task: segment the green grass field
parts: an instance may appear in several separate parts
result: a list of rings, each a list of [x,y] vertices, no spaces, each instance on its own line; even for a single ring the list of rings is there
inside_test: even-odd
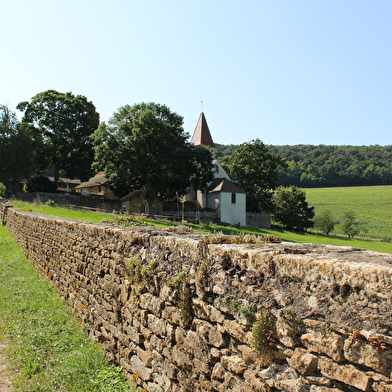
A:
[[[366,187],[348,187],[326,188],[309,188],[305,189],[307,200],[310,206],[314,206],[316,214],[325,210],[330,210],[338,220],[341,217],[344,211],[354,211],[359,221],[366,222],[367,233],[364,235],[374,238],[388,240],[392,239],[392,186],[370,186]],[[335,231],[337,234],[341,233],[338,224]]]

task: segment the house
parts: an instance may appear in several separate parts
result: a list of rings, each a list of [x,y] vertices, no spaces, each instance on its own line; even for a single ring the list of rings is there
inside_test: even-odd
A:
[[[121,203],[121,210],[126,212],[143,213],[148,213],[148,203],[143,194],[143,190],[137,190],[132,192],[120,199]],[[163,213],[163,199],[157,196],[154,199],[153,207],[154,211],[153,210],[154,215],[158,215]]]
[[[95,176],[91,178],[86,182],[82,183],[75,188],[76,192],[86,196],[93,195],[103,196],[107,199],[115,200],[119,198],[114,195],[114,194],[109,181],[105,176],[104,172],[100,170]]]
[[[234,184],[228,175],[220,164],[218,160],[213,160],[214,180],[208,186],[205,192],[190,190],[185,200],[192,200],[197,201],[201,208],[205,209],[209,209],[217,211],[219,220],[227,224],[245,226],[246,224],[246,192]],[[195,130],[191,139],[191,144],[196,145],[202,145],[207,146],[213,149],[215,146],[203,111],[199,117]]]
[[[81,184],[81,180],[79,178],[75,178],[59,177],[57,185],[57,189],[58,191],[69,192],[74,188],[79,185]],[[54,172],[54,167],[43,173],[43,177],[44,176],[48,177],[50,181],[54,182],[55,177]]]

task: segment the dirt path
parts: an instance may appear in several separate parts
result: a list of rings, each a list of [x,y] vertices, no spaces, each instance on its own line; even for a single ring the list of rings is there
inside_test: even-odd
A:
[[[1,340],[1,336],[0,338],[0,391],[3,392],[10,392],[14,391],[12,385],[8,376],[8,360],[6,354],[6,348],[7,346],[6,341]]]

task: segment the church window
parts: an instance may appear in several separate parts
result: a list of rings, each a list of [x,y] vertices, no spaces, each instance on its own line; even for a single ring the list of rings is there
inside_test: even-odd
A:
[[[231,195],[231,203],[234,204],[236,203],[236,193],[233,192]]]

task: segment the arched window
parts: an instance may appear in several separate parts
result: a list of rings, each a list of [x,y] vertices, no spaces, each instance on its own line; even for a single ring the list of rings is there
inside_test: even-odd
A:
[[[234,204],[236,203],[236,193],[233,192],[231,195],[231,203]]]

